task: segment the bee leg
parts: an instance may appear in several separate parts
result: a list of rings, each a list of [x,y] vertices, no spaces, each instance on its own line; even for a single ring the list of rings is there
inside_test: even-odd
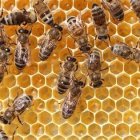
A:
[[[76,63],[76,67],[75,71],[79,70],[78,69],[78,63]]]
[[[109,67],[106,67],[106,68],[99,70],[102,71],[109,69]]]
[[[14,137],[16,132],[18,128],[18,126],[17,126],[13,133],[12,138],[12,140],[14,140]]]
[[[2,7],[2,11],[0,15],[0,18],[2,18],[3,14],[3,9]]]
[[[96,40],[98,36],[96,34],[95,39]]]
[[[17,114],[17,118],[20,124],[23,125],[23,123],[18,115]]]

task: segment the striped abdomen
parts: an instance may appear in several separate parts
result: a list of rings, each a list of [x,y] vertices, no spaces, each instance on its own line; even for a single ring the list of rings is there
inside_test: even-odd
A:
[[[140,17],[140,1],[138,0],[130,0],[132,7],[136,14],[139,19]]]
[[[99,26],[105,24],[106,24],[106,20],[104,11],[102,11],[104,10],[100,8],[97,4],[93,4],[92,9],[92,15],[94,23],[95,24]]]
[[[27,50],[26,49],[28,48],[22,48],[19,53],[19,49],[21,48],[16,48],[15,53],[15,57],[14,58],[15,64],[18,70],[23,70],[27,64],[27,63],[29,59],[29,55]]]
[[[57,89],[59,94],[61,94],[65,93],[68,89],[70,85],[70,77],[65,76],[65,74],[60,74],[59,79],[58,77],[58,82]]]
[[[0,130],[0,140],[9,140],[8,136],[7,136],[3,130]]]
[[[40,60],[45,61],[47,58],[48,60],[48,58],[52,53],[56,46],[56,44],[54,40],[51,41],[45,40],[44,41],[40,46],[39,55]]]
[[[14,12],[12,13],[11,13],[2,18],[1,23],[2,23],[6,25],[19,25],[25,21],[26,21],[26,15],[21,12]]]
[[[114,2],[114,6],[110,7],[110,11],[113,17],[119,21],[122,21],[124,18],[124,12],[120,4],[119,3],[119,2],[115,3]]]

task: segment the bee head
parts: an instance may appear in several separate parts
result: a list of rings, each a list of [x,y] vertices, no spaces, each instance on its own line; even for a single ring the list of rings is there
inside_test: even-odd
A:
[[[29,100],[33,100],[33,96],[29,95],[27,96],[31,99]]]
[[[71,56],[67,56],[67,60],[72,62],[76,62],[76,58]]]
[[[63,29],[60,25],[56,24],[54,24],[54,28],[56,28],[60,31],[64,30]]]
[[[78,84],[82,87],[86,86],[85,85],[85,82],[81,81],[79,81]]]
[[[92,8],[99,6],[95,3],[93,3]]]
[[[2,116],[0,116],[0,121],[5,124],[8,124],[9,123],[8,120],[7,120]]]
[[[93,86],[94,88],[98,88],[104,83],[101,81],[97,81],[99,82],[94,83]]]
[[[5,48],[5,51],[8,53],[10,53],[10,48]]]
[[[98,39],[101,40],[105,40],[109,37],[106,35],[102,36],[98,36]]]
[[[26,34],[30,34],[30,31],[22,28],[21,27],[18,31],[19,34],[23,34],[22,33]]]

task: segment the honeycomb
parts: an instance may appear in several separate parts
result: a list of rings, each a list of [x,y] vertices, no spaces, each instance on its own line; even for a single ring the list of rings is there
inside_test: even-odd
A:
[[[7,106],[8,99],[13,100],[19,92],[19,94],[25,92],[34,96],[34,102],[32,107],[20,116],[24,122],[23,126],[15,119],[11,125],[4,125],[0,124],[0,127],[11,137],[17,125],[19,125],[15,136],[15,140],[140,140],[140,87],[140,66],[132,61],[129,63],[121,58],[116,58],[105,43],[98,40],[94,41],[95,31],[92,22],[90,10],[93,2],[93,0],[48,0],[47,3],[53,14],[55,22],[61,24],[68,17],[72,15],[78,15],[81,10],[82,19],[86,22],[90,43],[101,51],[104,62],[103,67],[110,66],[108,70],[103,72],[104,83],[102,87],[98,89],[94,89],[87,85],[83,90],[76,110],[72,117],[67,120],[63,119],[61,113],[61,108],[63,101],[65,95],[59,95],[56,90],[56,86],[57,78],[60,70],[59,63],[69,54],[66,48],[66,44],[75,54],[79,53],[79,49],[75,51],[76,46],[72,38],[64,30],[62,41],[58,42],[57,48],[54,51],[50,58],[46,62],[41,62],[38,57],[38,49],[37,42],[40,38],[50,27],[43,24],[39,19],[33,26],[32,33],[30,37],[31,49],[31,57],[30,64],[20,73],[13,64],[13,58],[11,58],[11,64],[8,68],[9,73],[4,75],[6,76],[0,86],[0,107],[3,112]],[[111,42],[113,43],[121,41],[126,42],[129,46],[134,47],[136,44],[140,36],[140,23],[133,11],[129,10],[130,6],[129,0],[122,0],[123,5],[129,8],[125,10],[125,17],[124,21],[116,25],[107,11],[105,11],[109,22],[109,33],[111,37]],[[4,9],[5,13],[12,11],[15,8],[28,8],[32,6],[32,0],[1,0],[1,5]],[[15,26],[5,26],[5,29],[8,36],[15,40],[16,36],[14,31],[19,27]],[[83,61],[86,58],[78,57],[81,68],[80,74],[84,74],[85,72]],[[101,4],[99,0],[94,0],[95,3]]]

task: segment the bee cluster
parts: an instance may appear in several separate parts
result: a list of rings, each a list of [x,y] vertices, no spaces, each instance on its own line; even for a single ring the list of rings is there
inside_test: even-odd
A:
[[[13,12],[3,17],[3,9],[0,16],[0,81],[1,83],[3,79],[5,71],[8,73],[7,69],[7,65],[9,65],[9,56],[13,54],[10,52],[10,48],[12,45],[16,45],[14,56],[14,62],[16,67],[20,72],[24,69],[29,62],[30,58],[30,46],[29,37],[32,32],[32,25],[36,22],[38,18],[45,24],[51,27],[38,44],[40,49],[39,50],[39,57],[41,61],[46,61],[51,55],[53,51],[57,46],[57,42],[62,40],[63,36],[63,26],[60,25],[54,22],[53,16],[50,10],[44,0],[38,0],[33,6],[33,10],[28,11],[25,9]],[[126,44],[122,42],[117,43],[111,46],[109,33],[108,28],[108,24],[106,16],[104,10],[108,10],[114,21],[117,24],[123,20],[125,15],[124,8],[119,0],[102,0],[102,4],[103,8],[94,2],[91,11],[93,22],[96,32],[95,41],[97,39],[106,43],[112,52],[113,54],[129,61],[135,61],[136,63],[140,63],[140,51],[137,47],[139,46],[139,40],[135,48],[131,48]],[[66,22],[66,28],[69,35],[75,42],[78,46],[81,54],[86,56],[86,63],[87,75],[90,80],[90,86],[94,88],[100,88],[102,85],[104,80],[102,77],[102,72],[110,67],[102,67],[101,53],[98,49],[94,49],[94,46],[90,43],[85,23],[81,18],[81,15],[69,17]],[[78,102],[82,92],[82,88],[84,88],[86,84],[86,80],[76,78],[76,74],[79,68],[77,58],[72,53],[69,48],[67,48],[69,53],[64,62],[60,64],[61,71],[60,71],[57,84],[57,90],[59,94],[63,94],[67,91],[62,107],[62,114],[63,118],[67,119],[71,117],[76,108]],[[16,117],[22,125],[23,124],[20,119],[20,115],[28,108],[32,105],[33,97],[25,94],[17,96],[14,100],[12,105],[8,105],[8,107],[4,113],[0,117],[0,121],[4,124],[11,124]],[[4,29],[4,25],[18,25],[19,29],[15,32],[17,36],[17,41],[13,42],[6,34]],[[138,18],[140,18],[139,10],[140,8],[140,4],[138,4],[138,0],[130,0],[132,7]],[[8,138],[2,129],[0,131],[0,139],[4,140],[8,140]],[[27,30],[27,26],[31,28]],[[13,135],[14,138],[15,131]]]

